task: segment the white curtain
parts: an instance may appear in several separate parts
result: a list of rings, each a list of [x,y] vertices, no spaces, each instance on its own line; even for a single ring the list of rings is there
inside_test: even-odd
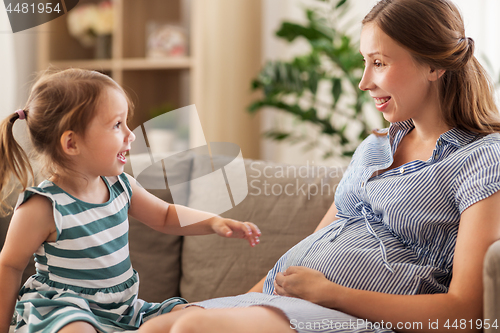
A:
[[[0,119],[2,119],[10,113],[14,111],[16,98],[17,98],[16,91],[17,82],[15,70],[16,66],[14,47],[14,40],[13,35],[3,3],[1,3],[0,6]]]
[[[473,1],[467,0],[455,0],[455,2],[460,9],[464,18],[467,37],[472,37],[475,41],[476,48],[475,55],[487,70],[497,86],[497,105],[499,100],[500,76],[500,40],[499,36],[500,30],[500,21],[498,18],[500,14],[500,1],[496,0],[477,0]],[[492,65],[488,66],[488,61]]]

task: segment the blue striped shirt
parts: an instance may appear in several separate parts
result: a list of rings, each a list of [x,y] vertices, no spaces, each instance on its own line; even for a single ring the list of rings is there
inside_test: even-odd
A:
[[[415,127],[411,119],[404,122],[391,124],[387,136],[370,135],[358,148],[336,191],[335,202],[338,211],[337,220],[302,241],[283,255],[267,276],[263,293],[272,294],[275,274],[291,266],[304,266],[321,271],[331,281],[350,288],[398,294],[446,293],[451,280],[454,253],[461,213],[470,206],[500,190],[500,134],[482,135],[454,128],[442,134],[437,141],[431,158],[427,161],[415,160],[372,177],[375,171],[386,169],[392,165],[394,153],[404,136]]]

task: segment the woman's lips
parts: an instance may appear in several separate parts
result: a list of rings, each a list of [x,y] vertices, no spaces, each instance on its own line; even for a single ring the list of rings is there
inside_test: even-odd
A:
[[[384,111],[390,102],[391,101],[391,97],[383,97],[377,98],[379,97],[374,97],[375,103],[376,108],[380,111]]]

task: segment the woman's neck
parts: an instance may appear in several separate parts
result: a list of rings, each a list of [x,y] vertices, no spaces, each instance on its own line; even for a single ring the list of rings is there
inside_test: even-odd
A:
[[[420,143],[434,146],[440,135],[453,128],[447,124],[444,119],[437,87],[435,83],[429,90],[427,98],[427,107],[421,111],[418,115],[412,118],[415,128],[411,131],[415,141]]]
[[[412,135],[414,139],[418,142],[420,142],[424,145],[430,144],[431,145],[435,145],[436,142],[441,135],[452,128],[452,127],[445,123],[444,118],[443,120],[439,112],[435,112],[437,113],[433,113],[434,116],[417,119],[413,118],[413,123],[415,127],[412,131]]]

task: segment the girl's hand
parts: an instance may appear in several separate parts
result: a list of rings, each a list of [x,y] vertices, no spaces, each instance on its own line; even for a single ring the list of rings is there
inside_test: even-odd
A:
[[[222,237],[235,238],[242,238],[247,239],[252,247],[253,247],[260,242],[259,238],[261,233],[257,226],[250,222],[240,222],[235,220],[218,217],[217,216],[212,224],[212,228],[215,233]]]
[[[274,294],[285,296],[300,298],[321,305],[327,289],[335,285],[324,276],[324,274],[316,270],[300,266],[293,266],[288,268],[285,272],[277,274],[274,283]]]

